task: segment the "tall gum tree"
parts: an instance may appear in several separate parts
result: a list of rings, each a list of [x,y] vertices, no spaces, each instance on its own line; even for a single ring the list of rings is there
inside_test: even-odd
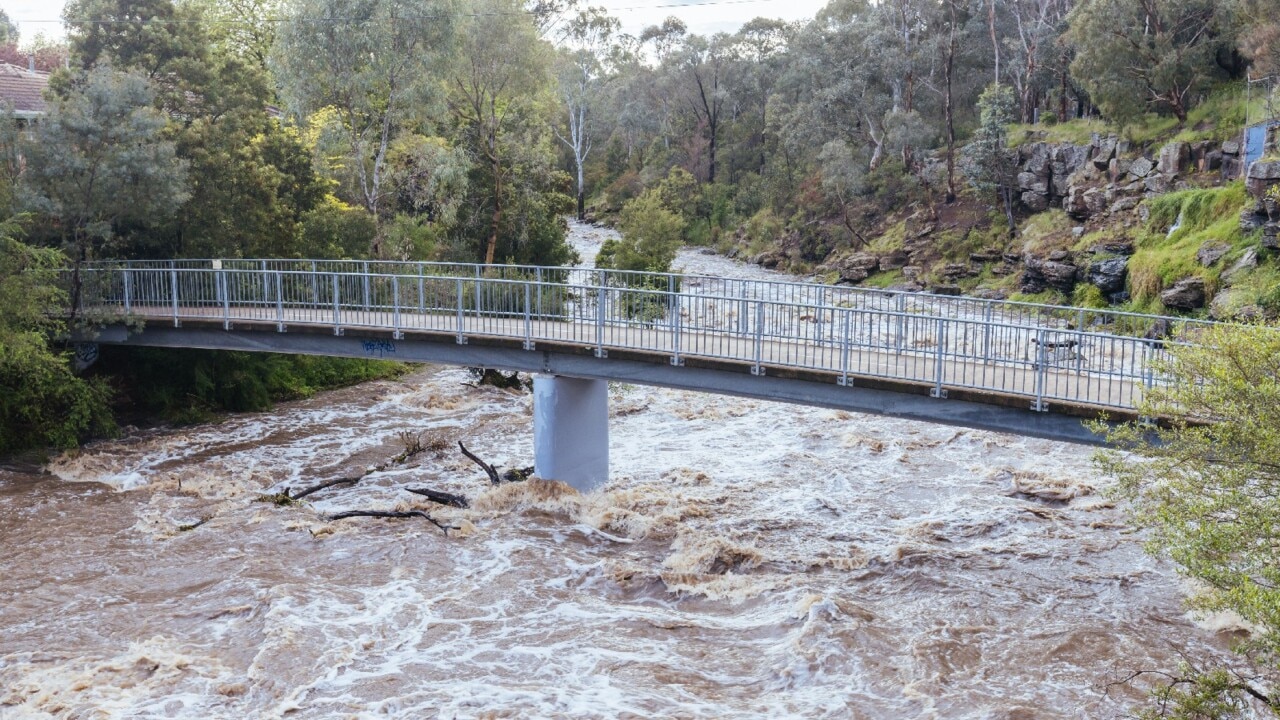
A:
[[[460,139],[486,167],[491,207],[488,236],[484,243],[483,260],[487,265],[494,263],[504,223],[511,183],[520,180],[516,159],[522,153],[529,151],[527,130],[544,108],[540,107],[550,86],[551,47],[541,39],[537,28],[518,0],[480,0],[471,6],[472,10],[461,18],[458,30],[461,48],[447,75],[447,105],[460,133]],[[539,121],[545,135],[547,125]]]
[[[601,8],[589,8],[580,12],[566,27],[565,40],[570,43],[570,49],[559,58],[557,73],[560,94],[567,120],[564,133],[557,127],[555,131],[561,141],[573,154],[576,176],[576,210],[579,221],[585,219],[585,165],[595,139],[595,114],[598,110],[604,85],[609,78],[606,60],[611,54],[608,47],[612,37],[620,28],[619,20],[608,16]]]
[[[397,132],[439,101],[439,80],[452,53],[458,18],[453,0],[296,0],[290,7],[290,19],[280,29],[269,61],[292,112],[300,118],[324,108],[331,108],[341,120],[362,205],[377,221],[382,219],[383,202],[389,190],[386,183],[388,150]],[[380,230],[369,249],[372,256],[381,256],[383,235]]]
[[[1070,14],[1070,37],[1078,52],[1070,68],[1106,115],[1121,124],[1135,119],[1146,110],[1167,110],[1184,124],[1195,93],[1226,73],[1218,61],[1220,52],[1231,44],[1223,29],[1229,23],[1232,6],[1219,0],[1084,0]]]

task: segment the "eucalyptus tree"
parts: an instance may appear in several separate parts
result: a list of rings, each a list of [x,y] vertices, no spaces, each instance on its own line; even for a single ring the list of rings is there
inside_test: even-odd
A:
[[[540,204],[535,196],[543,192],[550,175],[549,121],[552,47],[539,37],[539,31],[519,0],[477,0],[460,20],[457,33],[462,47],[452,63],[441,75],[447,88],[446,103],[457,132],[457,140],[479,161],[473,189],[486,186],[486,195],[476,198],[488,208],[488,219],[481,257],[486,264],[494,262],[504,233],[509,247],[527,238],[530,226],[546,220],[529,208]],[[517,210],[509,218],[506,210]]]
[[[730,181],[735,183],[737,166],[741,165],[758,174],[763,174],[768,160],[766,142],[768,100],[773,93],[779,79],[785,72],[788,44],[795,31],[794,25],[778,20],[755,18],[742,26],[729,40],[732,61],[730,70],[736,92],[731,98],[731,116],[737,142],[730,157]]]
[[[393,138],[404,127],[422,119],[423,113],[441,100],[440,80],[452,59],[458,19],[453,0],[294,0],[288,9],[289,17],[280,29],[269,61],[292,113],[299,118],[324,108],[332,108],[340,121],[345,136],[351,172],[355,175],[360,202],[379,223],[383,218],[383,202],[389,190],[386,184],[388,154]],[[369,251],[374,256],[381,256],[383,235],[377,233]]]
[[[571,48],[559,57],[557,70],[560,96],[564,103],[564,110],[567,117],[566,133],[556,128],[557,137],[572,151],[576,172],[576,207],[578,220],[585,219],[585,164],[595,141],[597,132],[595,116],[599,109],[603,87],[608,78],[609,45],[613,36],[620,29],[620,22],[606,13],[602,8],[591,7],[582,11],[567,25],[565,36]]]
[[[233,55],[244,58],[265,70],[275,37],[277,27],[284,9],[284,0],[195,0],[203,9],[204,15],[210,22],[210,33],[214,42]]]
[[[725,111],[730,95],[730,68],[734,58],[731,38],[728,34],[718,33],[709,39],[696,35],[688,35],[681,47],[666,58],[667,63],[676,77],[684,110],[690,112],[695,120],[694,130],[704,135],[708,154],[706,179],[709,184],[716,184],[718,164],[718,142]],[[691,164],[696,160],[690,157]]]
[[[49,114],[36,125],[34,137],[24,150],[27,166],[24,179],[26,208],[52,220],[50,227],[57,233],[67,254],[77,261],[96,257],[104,246],[121,241],[122,235],[156,226],[174,215],[188,198],[186,163],[176,157],[174,142],[164,138],[165,116],[152,107],[153,93],[146,78],[102,66],[91,70],[74,90],[54,99]]]
[[[1109,119],[1122,123],[1134,120],[1146,110],[1166,110],[1184,124],[1196,93],[1206,88],[1211,81],[1225,76],[1224,69],[1219,63],[1219,53],[1233,48],[1234,36],[1227,34],[1233,6],[1216,0],[1083,0],[1070,14],[1070,37],[1078,51],[1071,69]]]
[[[1065,82],[1067,69],[1061,59],[1061,51],[1058,40],[1066,28],[1066,18],[1071,8],[1071,0],[1002,0],[1006,22],[1012,28],[1007,28],[1003,41],[1010,51],[1006,72],[996,82],[1007,78],[1018,97],[1020,120],[1026,124],[1034,121],[1038,95],[1050,81],[1049,72],[1057,65],[1058,77]],[[1065,98],[1065,87],[1061,91]]]

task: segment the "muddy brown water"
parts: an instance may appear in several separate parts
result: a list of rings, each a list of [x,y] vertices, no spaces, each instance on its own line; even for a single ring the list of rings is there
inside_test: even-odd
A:
[[[53,461],[46,472],[0,468],[0,718],[1072,718],[1120,716],[1140,695],[1135,688],[1102,692],[1107,682],[1134,668],[1173,667],[1180,652],[1223,657],[1227,637],[1183,612],[1183,587],[1170,566],[1148,556],[1105,495],[1088,447],[759,401],[621,385],[611,387],[612,478],[602,492],[587,497],[543,480],[489,488],[483,472],[453,449],[433,451],[292,508],[253,501],[259,494],[359,472],[400,452],[399,432],[409,429],[450,444],[460,439],[488,461],[510,468],[532,464],[530,395],[469,385],[465,369],[428,367],[396,381],[375,382],[207,425],[136,432]],[[446,536],[422,519],[325,521],[338,509],[415,509],[460,528]],[[680,260],[691,271],[758,276],[771,274],[719,258],[685,253]],[[421,485],[469,496],[468,510],[433,507],[402,489]],[[602,232],[578,226],[574,242],[590,258]]]

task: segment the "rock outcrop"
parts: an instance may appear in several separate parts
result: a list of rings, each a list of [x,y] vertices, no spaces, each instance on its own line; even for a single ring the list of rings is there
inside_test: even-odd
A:
[[[1124,291],[1127,274],[1128,257],[1114,257],[1093,262],[1089,266],[1087,272],[1088,281],[1095,286],[1105,295],[1110,297]]]
[[[1169,288],[1160,293],[1160,300],[1165,307],[1174,310],[1188,311],[1198,309],[1204,306],[1206,298],[1204,279],[1197,277],[1188,277],[1179,281]]]

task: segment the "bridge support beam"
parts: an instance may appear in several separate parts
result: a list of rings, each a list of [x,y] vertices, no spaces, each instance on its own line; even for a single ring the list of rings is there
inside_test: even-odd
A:
[[[608,383],[603,380],[592,380],[550,375],[537,375],[534,379],[534,420],[535,472],[540,477],[565,482],[581,492],[586,492],[601,486],[608,480],[609,466],[608,433]]]

